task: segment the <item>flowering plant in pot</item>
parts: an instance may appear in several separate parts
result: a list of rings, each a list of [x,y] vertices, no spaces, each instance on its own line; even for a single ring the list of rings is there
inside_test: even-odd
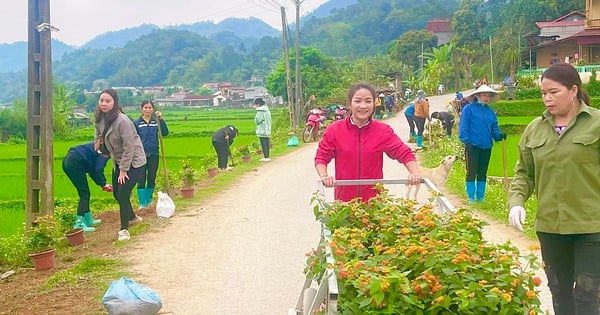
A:
[[[191,164],[191,160],[182,160],[182,167],[177,175],[181,178],[182,186],[180,190],[184,198],[192,198],[194,194],[195,188],[194,190],[194,186],[196,179],[196,171]]]
[[[536,256],[532,253],[523,255],[510,243],[497,245],[488,243],[482,238],[481,229],[484,224],[463,209],[452,215],[439,215],[434,212],[432,205],[425,205],[417,209],[412,201],[390,198],[385,191],[378,196],[365,203],[354,201],[347,203],[327,203],[318,197],[313,198],[315,215],[333,234],[321,244],[330,248],[336,263],[330,265],[324,263],[325,250],[314,250],[308,254],[306,273],[316,279],[320,279],[329,267],[335,272],[339,287],[338,312],[358,314],[518,314],[543,314],[538,296],[541,279],[534,275],[539,266]]]
[[[68,208],[60,206],[56,206],[54,210],[54,218],[57,225],[58,230],[65,235],[69,244],[72,246],[76,246],[84,243],[85,239],[82,228],[74,228],[76,221],[75,215]]]
[[[33,261],[36,270],[45,270],[54,267],[55,263],[55,252],[54,247],[57,243],[55,238],[57,231],[56,225],[54,219],[51,215],[46,215],[44,216],[40,216],[32,223],[32,227],[27,230],[25,242],[28,250]]]

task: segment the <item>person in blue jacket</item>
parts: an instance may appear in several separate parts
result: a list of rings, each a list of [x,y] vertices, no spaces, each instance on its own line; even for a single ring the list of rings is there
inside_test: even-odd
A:
[[[154,104],[151,100],[146,100],[141,103],[141,116],[133,122],[142,143],[146,155],[147,163],[144,171],[138,182],[137,191],[140,208],[145,208],[151,206],[155,184],[159,161],[159,137],[158,133],[159,127],[159,123],[162,136],[167,136],[169,132],[167,125],[162,118],[162,113],[159,111],[154,112]]]
[[[409,138],[410,139],[415,139],[417,135],[415,131],[414,112],[415,114],[414,102],[410,102],[408,106],[405,108],[404,113],[410,129]]]
[[[77,209],[76,222],[73,228],[81,228],[86,232],[96,231],[94,227],[100,224],[102,220],[97,220],[93,219],[90,209],[90,190],[86,174],[88,174],[92,180],[106,192],[112,192],[112,185],[108,184],[104,173],[104,169],[110,157],[108,154],[101,154],[94,149],[94,142],[89,142],[69,148],[67,153],[62,162],[62,166],[63,170],[78,192],[79,200]]]
[[[483,201],[485,194],[487,175],[487,171],[489,164],[493,142],[494,140],[498,141],[506,139],[506,134],[499,129],[497,117],[495,113],[487,104],[498,95],[498,92],[484,84],[476,89],[470,97],[471,103],[463,108],[459,122],[459,138],[465,147],[466,175],[466,189],[470,204]]]

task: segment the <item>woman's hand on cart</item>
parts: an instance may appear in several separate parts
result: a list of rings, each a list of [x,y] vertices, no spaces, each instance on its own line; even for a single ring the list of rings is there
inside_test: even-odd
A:
[[[324,186],[327,187],[334,187],[335,183],[335,179],[333,176],[325,175],[321,177],[321,180]]]

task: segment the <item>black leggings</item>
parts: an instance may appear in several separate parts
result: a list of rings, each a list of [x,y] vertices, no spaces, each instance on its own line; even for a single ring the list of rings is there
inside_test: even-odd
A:
[[[465,148],[466,174],[466,181],[486,181],[487,177],[487,171],[491,155],[491,149],[484,149],[480,148],[470,145],[466,145]]]
[[[414,116],[413,118],[416,126],[417,128],[417,134],[418,136],[422,136],[424,131],[424,127],[426,118],[418,117],[419,116]]]
[[[409,115],[405,114],[406,119],[408,123],[410,129],[410,133],[414,133],[415,131],[415,125],[414,116]]]
[[[135,218],[135,214],[130,200],[132,191],[145,170],[145,166],[137,168],[131,167],[127,173],[129,177],[124,184],[118,184],[118,179],[120,171],[118,164],[114,163],[114,167],[112,175],[113,196],[119,204],[120,216],[120,222],[121,226],[119,230],[128,229],[129,222]]]
[[[270,142],[270,138],[266,137],[259,137],[260,142],[262,150],[263,150],[263,155],[265,158],[269,158],[269,154],[270,146],[269,148]]]
[[[215,150],[217,154],[218,160],[218,168],[223,169],[227,168],[227,164],[229,155],[229,147],[227,143],[223,142],[221,142],[213,141],[212,143]]]
[[[77,215],[81,216],[90,211],[89,207],[91,194],[87,179],[86,172],[83,159],[80,155],[73,151],[69,151],[62,162],[62,167],[65,173],[75,187],[78,193],[79,199],[77,211]]]
[[[553,307],[556,315],[600,315],[599,309],[600,273],[600,233],[565,235],[537,232],[541,247],[541,251],[550,290],[552,294]]]
[[[156,176],[158,168],[159,160],[159,155],[151,155],[147,156],[146,155],[147,163],[143,168],[144,170],[138,182],[138,188],[154,188],[155,186]],[[147,185],[145,184],[147,179]]]

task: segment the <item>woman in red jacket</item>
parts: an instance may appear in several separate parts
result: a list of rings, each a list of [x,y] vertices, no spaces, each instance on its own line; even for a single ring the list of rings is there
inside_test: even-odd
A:
[[[336,121],[328,126],[320,143],[315,158],[315,168],[325,187],[333,187],[336,180],[373,179],[383,179],[383,153],[387,154],[391,158],[403,163],[410,173],[408,179],[410,184],[418,184],[421,179],[418,164],[410,147],[403,143],[388,124],[372,119],[374,111],[374,101],[376,97],[376,93],[373,87],[366,83],[356,83],[348,91],[348,106],[350,110],[350,115],[344,119]],[[358,197],[365,201],[374,197],[377,193],[373,185],[365,185],[361,186],[335,186],[335,200],[348,201]],[[327,170],[328,163],[335,158],[335,178],[328,175]]]

